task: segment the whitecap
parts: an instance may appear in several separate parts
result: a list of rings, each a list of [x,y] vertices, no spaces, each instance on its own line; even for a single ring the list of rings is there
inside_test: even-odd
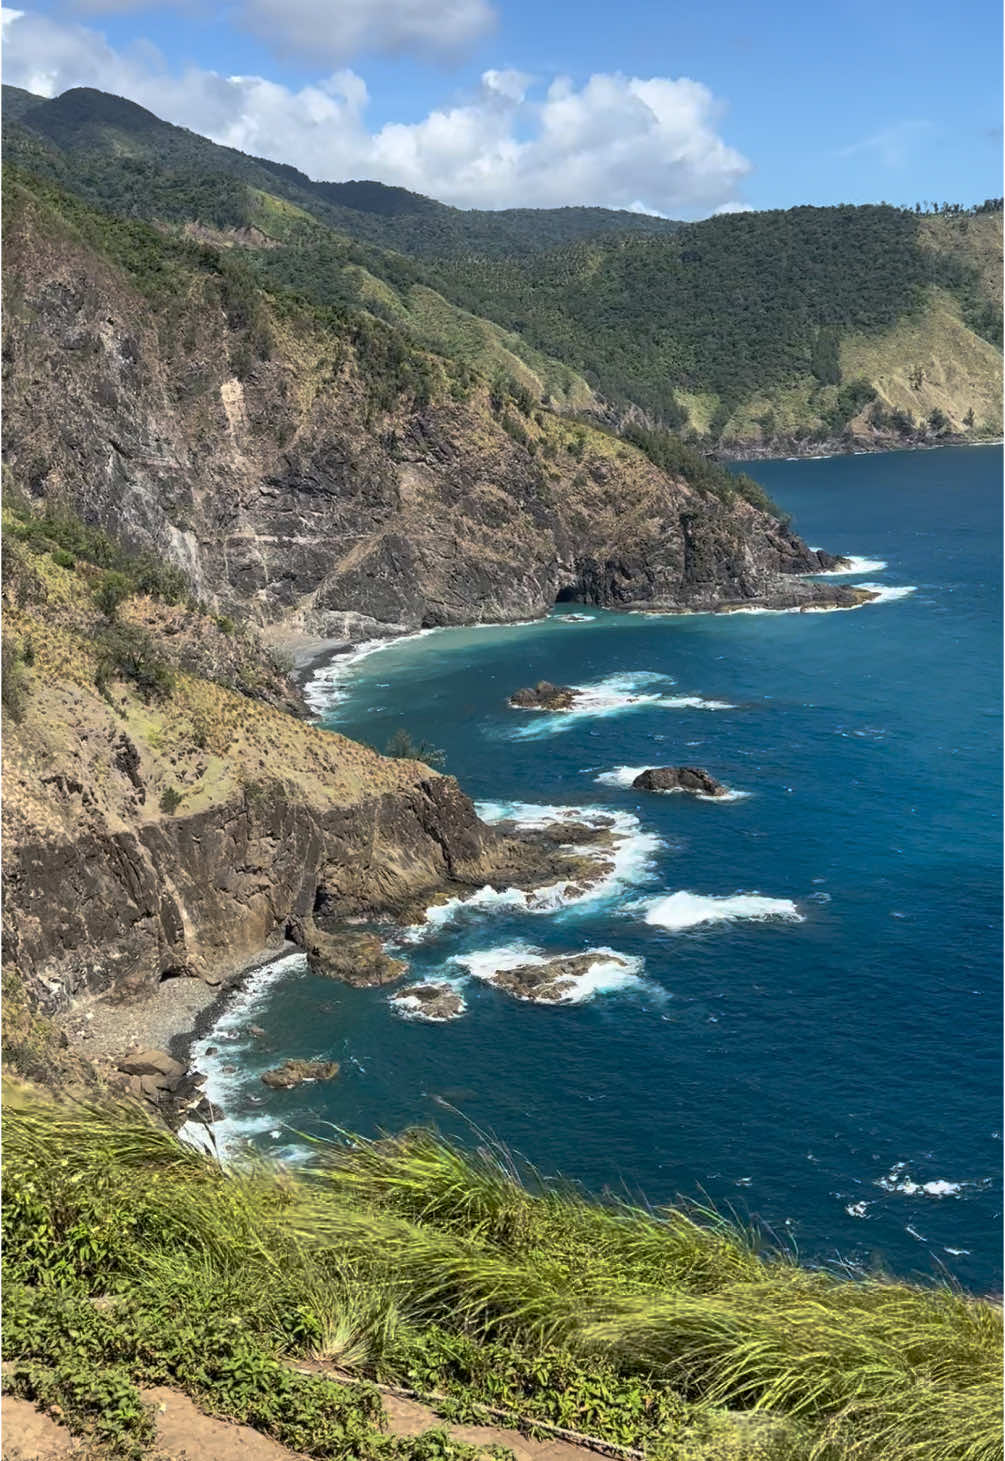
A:
[[[210,1031],[192,1043],[189,1055],[189,1065],[207,1076],[201,1091],[208,1100],[225,1111],[249,1079],[247,1069],[225,1070],[223,1066],[237,1063],[231,1050],[220,1050],[214,1055],[206,1054],[210,1048],[237,1043],[246,1037],[246,1026],[274,984],[293,973],[304,972],[307,967],[306,956],[297,952],[281,957],[255,970],[230,997]],[[211,1125],[212,1137],[208,1137],[206,1123],[189,1119],[179,1130],[179,1138],[203,1149],[213,1149],[222,1160],[245,1140],[268,1130],[274,1125],[275,1117],[266,1115],[241,1117],[228,1114]]]
[[[845,1210],[848,1215],[857,1218],[864,1218],[871,1203],[865,1200],[846,1205]]]
[[[657,687],[673,686],[676,682],[671,676],[651,671],[638,671],[612,675],[594,683],[571,687],[578,693],[575,702],[569,710],[555,711],[530,708],[531,720],[512,733],[519,738],[535,738],[564,731],[578,720],[585,718],[604,717],[646,707],[678,709],[726,710],[736,708],[729,703],[697,696],[667,695]]]
[[[944,1251],[953,1256],[969,1256],[971,1250],[949,1247],[945,1247]]]
[[[886,561],[851,555],[840,555],[843,559],[847,566],[826,571],[818,571],[806,576],[811,576],[815,578],[838,577],[865,572],[870,573],[881,572],[889,566]]]
[[[791,899],[766,897],[755,893],[738,893],[731,895],[702,895],[686,891],[680,891],[663,897],[647,901],[636,905],[645,910],[645,923],[675,931],[691,928],[704,924],[742,920],[765,921],[775,919],[792,922],[805,921]]]
[[[564,880],[527,891],[511,887],[499,889],[486,885],[468,895],[451,898],[427,908],[425,922],[411,926],[403,935],[404,941],[414,943],[434,934],[463,914],[491,913],[510,908],[534,914],[545,914],[618,896],[626,887],[643,881],[652,871],[652,860],[661,843],[658,836],[643,831],[635,815],[596,806],[565,807],[517,802],[487,801],[474,804],[481,820],[491,823],[511,821],[524,830],[538,830],[555,823],[579,823],[585,828],[608,825],[612,841],[600,847],[590,842],[566,844],[568,848],[608,866],[604,875],[583,888],[581,880]]]
[[[890,586],[869,582],[863,582],[853,586],[860,589],[866,590],[876,595],[875,599],[871,600],[872,603],[882,603],[898,601],[916,592],[916,586]]]
[[[934,1179],[923,1182],[916,1182],[907,1171],[907,1164],[902,1162],[894,1165],[888,1173],[876,1180],[875,1185],[888,1192],[912,1196],[922,1195],[937,1198],[950,1196],[958,1197],[965,1188],[976,1184],[964,1182],[951,1182],[944,1179]]]
[[[419,630],[410,634],[391,636],[363,641],[351,649],[337,656],[327,664],[317,669],[303,687],[303,697],[309,708],[317,715],[323,715],[347,697],[349,691],[346,682],[361,662],[374,654],[407,641],[422,638],[441,631],[432,628]]]
[[[593,961],[582,974],[570,977],[560,993],[559,1003],[574,1004],[584,1003],[596,995],[643,984],[639,977],[644,963],[641,958],[625,955],[604,945],[580,951],[584,955],[594,956]],[[451,962],[466,970],[469,976],[492,984],[496,973],[528,965],[543,966],[559,958],[578,957],[579,954],[546,955],[538,946],[517,942],[515,943],[453,956]]]

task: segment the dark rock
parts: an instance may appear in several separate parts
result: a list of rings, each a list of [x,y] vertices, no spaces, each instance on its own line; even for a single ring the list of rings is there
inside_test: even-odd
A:
[[[256,1024],[252,1024],[247,1027],[248,1034],[257,1038],[265,1037],[267,1033],[264,1028]]]
[[[261,1076],[261,1081],[272,1089],[289,1089],[297,1086],[306,1081],[326,1081],[334,1079],[339,1073],[339,1063],[334,1061],[290,1059],[281,1066],[266,1072]]]
[[[572,708],[580,692],[576,688],[568,686],[557,686],[543,680],[532,687],[518,690],[510,696],[509,703],[513,708],[558,711]]]
[[[691,767],[673,767],[667,766],[645,770],[632,781],[632,788],[655,792],[682,791],[716,797],[727,795],[727,788],[703,769]]]

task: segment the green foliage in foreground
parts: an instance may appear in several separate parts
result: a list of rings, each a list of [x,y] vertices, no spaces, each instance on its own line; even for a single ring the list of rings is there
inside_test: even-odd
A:
[[[413,1133],[380,1144],[318,1145],[314,1163],[290,1173],[250,1164],[227,1172],[128,1108],[93,1110],[42,1103],[21,1093],[5,1116],[4,1206],[5,1348],[9,1387],[63,1409],[73,1424],[135,1454],[147,1435],[136,1388],[146,1382],[179,1385],[209,1411],[238,1418],[315,1457],[428,1461],[465,1454],[439,1434],[399,1441],[379,1431],[379,1400],[370,1380],[391,1380],[432,1395],[448,1417],[564,1426],[664,1460],[725,1457],[763,1461],[998,1461],[1002,1452],[1000,1404],[1001,1314],[998,1306],[945,1288],[840,1279],[758,1251],[749,1236],[707,1214],[595,1204],[529,1174],[525,1183],[498,1151],[464,1154],[428,1134]],[[293,1368],[295,1356],[312,1356],[360,1378],[341,1386]]]

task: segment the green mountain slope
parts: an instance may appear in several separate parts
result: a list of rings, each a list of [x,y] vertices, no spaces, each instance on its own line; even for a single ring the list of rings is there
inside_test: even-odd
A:
[[[355,238],[422,256],[459,253],[470,250],[507,256],[529,254],[592,236],[671,233],[682,225],[657,217],[599,208],[519,209],[496,212],[457,209],[407,190],[372,181],[315,182],[292,166],[251,157],[165,122],[133,102],[88,88],[75,88],[50,101],[36,97],[32,107],[22,100],[31,94],[5,87],[5,147],[8,160],[33,163],[95,203],[144,216],[178,221],[195,217],[223,226],[241,227],[250,221],[247,187],[262,189],[299,206],[324,223]]]
[[[406,332],[412,343],[566,411],[588,413],[614,426],[637,417],[729,454],[820,449],[820,443],[866,446],[997,435],[1001,424],[1001,202],[993,199],[975,210],[926,216],[884,205],[734,214],[687,225],[600,209],[464,211],[376,182],[316,183],[295,169],[218,146],[123,99],[81,87],[49,102],[16,92],[7,104],[6,156],[113,213],[145,218],[219,247],[243,250],[266,287],[292,290],[322,308],[362,308]]]

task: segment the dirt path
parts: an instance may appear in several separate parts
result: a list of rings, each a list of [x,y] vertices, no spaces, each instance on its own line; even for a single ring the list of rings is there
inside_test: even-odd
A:
[[[163,1387],[143,1391],[143,1398],[154,1408],[157,1427],[157,1443],[148,1453],[150,1461],[308,1461],[256,1430],[204,1415],[185,1394]],[[105,1453],[70,1435],[66,1428],[24,1400],[5,1395],[2,1410],[2,1461],[98,1461]],[[479,1446],[499,1445],[511,1448],[517,1461],[594,1461],[597,1453],[562,1441],[540,1442],[527,1439],[515,1431],[492,1427],[450,1425],[446,1428],[455,1439]],[[406,1438],[443,1423],[432,1410],[417,1402],[390,1396],[383,1400],[389,1432]]]

